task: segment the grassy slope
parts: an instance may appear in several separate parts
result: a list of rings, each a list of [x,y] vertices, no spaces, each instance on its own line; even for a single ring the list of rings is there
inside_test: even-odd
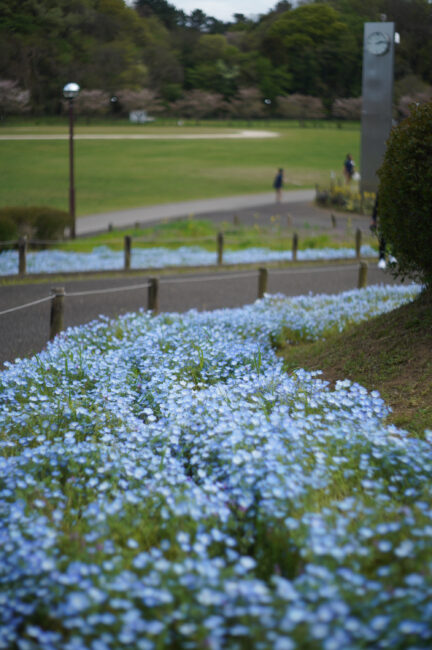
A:
[[[64,250],[79,252],[91,252],[96,246],[107,245],[113,250],[124,250],[124,235],[132,236],[134,247],[147,247],[160,246],[176,248],[180,245],[196,245],[211,250],[215,250],[217,233],[223,230],[225,239],[225,247],[238,250],[253,247],[269,247],[275,250],[291,250],[293,229],[285,226],[281,215],[271,216],[270,225],[260,220],[260,213],[256,211],[254,225],[231,224],[227,221],[218,223],[209,220],[192,218],[164,221],[149,227],[121,229],[101,233],[96,235],[58,242],[55,247]],[[351,233],[346,231],[339,232],[317,228],[297,228],[296,231],[299,235],[299,249],[331,247],[353,247],[354,239]],[[363,243],[373,245],[377,239],[366,234]]]
[[[331,382],[345,378],[358,382],[371,390],[378,390],[393,410],[389,421],[420,436],[426,428],[432,429],[432,292],[422,295],[412,303],[353,327],[348,331],[335,335],[324,341],[283,346],[280,352],[285,360],[288,369],[302,367],[309,370],[322,369],[325,378]]]
[[[175,201],[272,191],[272,180],[277,167],[282,166],[286,169],[287,187],[312,187],[316,183],[328,180],[331,170],[339,172],[346,152],[351,151],[357,160],[359,147],[359,128],[290,128],[276,128],[281,137],[249,140],[148,140],[75,141],[76,200],[77,214],[86,214]],[[46,205],[67,209],[68,195],[68,141],[0,141],[0,154],[2,183],[0,205]],[[192,127],[176,131],[189,134],[196,130]],[[161,127],[159,133],[173,132]]]

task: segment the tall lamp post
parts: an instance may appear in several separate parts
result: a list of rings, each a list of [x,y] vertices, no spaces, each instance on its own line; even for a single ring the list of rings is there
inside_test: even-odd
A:
[[[74,145],[73,138],[74,116],[74,112],[73,108],[74,100],[78,95],[80,88],[78,84],[72,82],[65,85],[63,89],[63,96],[68,100],[69,106],[69,186],[69,212],[71,220],[71,238],[76,238],[76,226],[75,203],[74,170]]]

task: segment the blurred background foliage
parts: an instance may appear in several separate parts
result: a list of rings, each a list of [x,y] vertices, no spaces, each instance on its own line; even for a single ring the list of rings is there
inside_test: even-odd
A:
[[[0,119],[26,112],[35,115],[54,115],[64,112],[61,92],[65,82],[76,81],[82,90],[77,106],[78,114],[126,116],[130,110],[143,109],[156,116],[219,117],[263,118],[268,117],[358,119],[361,108],[361,81],[363,22],[385,19],[394,22],[402,40],[396,48],[395,75],[395,118],[406,117],[411,103],[426,101],[432,96],[432,3],[425,0],[317,0],[293,6],[286,0],[279,1],[269,13],[253,17],[235,13],[233,22],[221,22],[198,9],[188,15],[165,0],[138,0],[130,7],[122,0],[0,0]]]

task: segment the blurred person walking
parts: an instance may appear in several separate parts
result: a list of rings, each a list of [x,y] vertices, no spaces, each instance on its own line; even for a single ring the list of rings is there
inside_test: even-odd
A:
[[[352,179],[354,174],[355,164],[351,155],[349,152],[346,156],[343,167],[343,171],[347,185],[349,185]]]
[[[282,189],[284,181],[284,173],[282,168],[279,168],[279,169],[274,179],[273,186],[276,192],[276,203],[280,203],[282,199]]]

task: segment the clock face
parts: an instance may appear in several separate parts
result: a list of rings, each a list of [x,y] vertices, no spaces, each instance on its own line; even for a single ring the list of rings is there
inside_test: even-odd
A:
[[[366,41],[366,47],[369,52],[377,56],[385,54],[389,50],[390,42],[389,36],[384,33],[376,31],[369,34]]]

